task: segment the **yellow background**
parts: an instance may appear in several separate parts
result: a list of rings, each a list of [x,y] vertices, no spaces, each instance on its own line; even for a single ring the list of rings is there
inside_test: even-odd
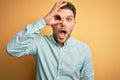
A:
[[[76,6],[77,10],[76,22],[77,22],[76,26],[72,34],[76,39],[86,42],[90,47],[92,52],[94,70],[95,72],[95,80],[120,80],[120,0],[67,0],[71,2]],[[34,59],[32,56],[28,56],[20,57],[18,58],[9,56],[6,52],[6,46],[9,40],[11,40],[15,35],[18,32],[26,26],[27,24],[32,23],[38,20],[48,13],[54,4],[57,0],[0,0],[0,80],[35,80],[35,66]],[[52,33],[51,27],[47,27],[42,30],[43,35],[44,34],[48,34],[48,35]]]

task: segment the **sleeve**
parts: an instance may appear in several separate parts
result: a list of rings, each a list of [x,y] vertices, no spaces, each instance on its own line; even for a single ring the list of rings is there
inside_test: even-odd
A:
[[[94,80],[94,72],[92,64],[92,59],[91,52],[88,46],[85,46],[83,54],[84,52],[85,56],[85,57],[83,66],[80,72],[81,78],[81,80]]]
[[[10,55],[19,57],[20,56],[29,55],[33,53],[30,51],[29,52],[27,48],[31,45],[32,45],[31,48],[35,46],[31,44],[34,44],[34,39],[38,34],[42,28],[45,28],[43,27],[47,25],[46,24],[44,20],[45,19],[40,19],[40,20],[32,24],[29,24],[22,30],[8,43],[7,47],[7,51]]]

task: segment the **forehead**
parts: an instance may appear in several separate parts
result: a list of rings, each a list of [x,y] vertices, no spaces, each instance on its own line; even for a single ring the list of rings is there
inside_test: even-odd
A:
[[[61,17],[74,17],[73,12],[71,10],[67,9],[61,9],[57,12],[59,13]]]

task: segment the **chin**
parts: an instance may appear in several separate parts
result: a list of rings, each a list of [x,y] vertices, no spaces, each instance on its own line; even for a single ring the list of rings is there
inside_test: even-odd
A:
[[[58,43],[63,44],[64,44],[64,41],[65,43],[67,39],[58,39]]]

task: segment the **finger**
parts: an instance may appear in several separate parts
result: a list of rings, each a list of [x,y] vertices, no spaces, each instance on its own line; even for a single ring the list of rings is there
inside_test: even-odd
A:
[[[68,4],[66,2],[64,3],[60,5],[59,4],[59,9],[64,6]]]
[[[66,5],[68,3],[64,0],[59,1],[61,2],[56,2],[55,6],[53,7],[53,11],[57,11],[58,10],[62,7]]]
[[[66,0],[59,0],[61,1],[57,2],[61,4],[66,2]]]
[[[55,15],[54,18],[56,20],[61,20],[61,16],[59,15]]]
[[[56,20],[53,24],[50,25],[54,25],[61,24],[63,21]]]
[[[62,13],[56,12],[54,16],[54,19],[57,20],[62,20],[63,18],[64,17],[60,14]]]
[[[57,2],[57,8],[59,9],[67,4],[68,3],[64,0],[59,1],[61,2]]]

